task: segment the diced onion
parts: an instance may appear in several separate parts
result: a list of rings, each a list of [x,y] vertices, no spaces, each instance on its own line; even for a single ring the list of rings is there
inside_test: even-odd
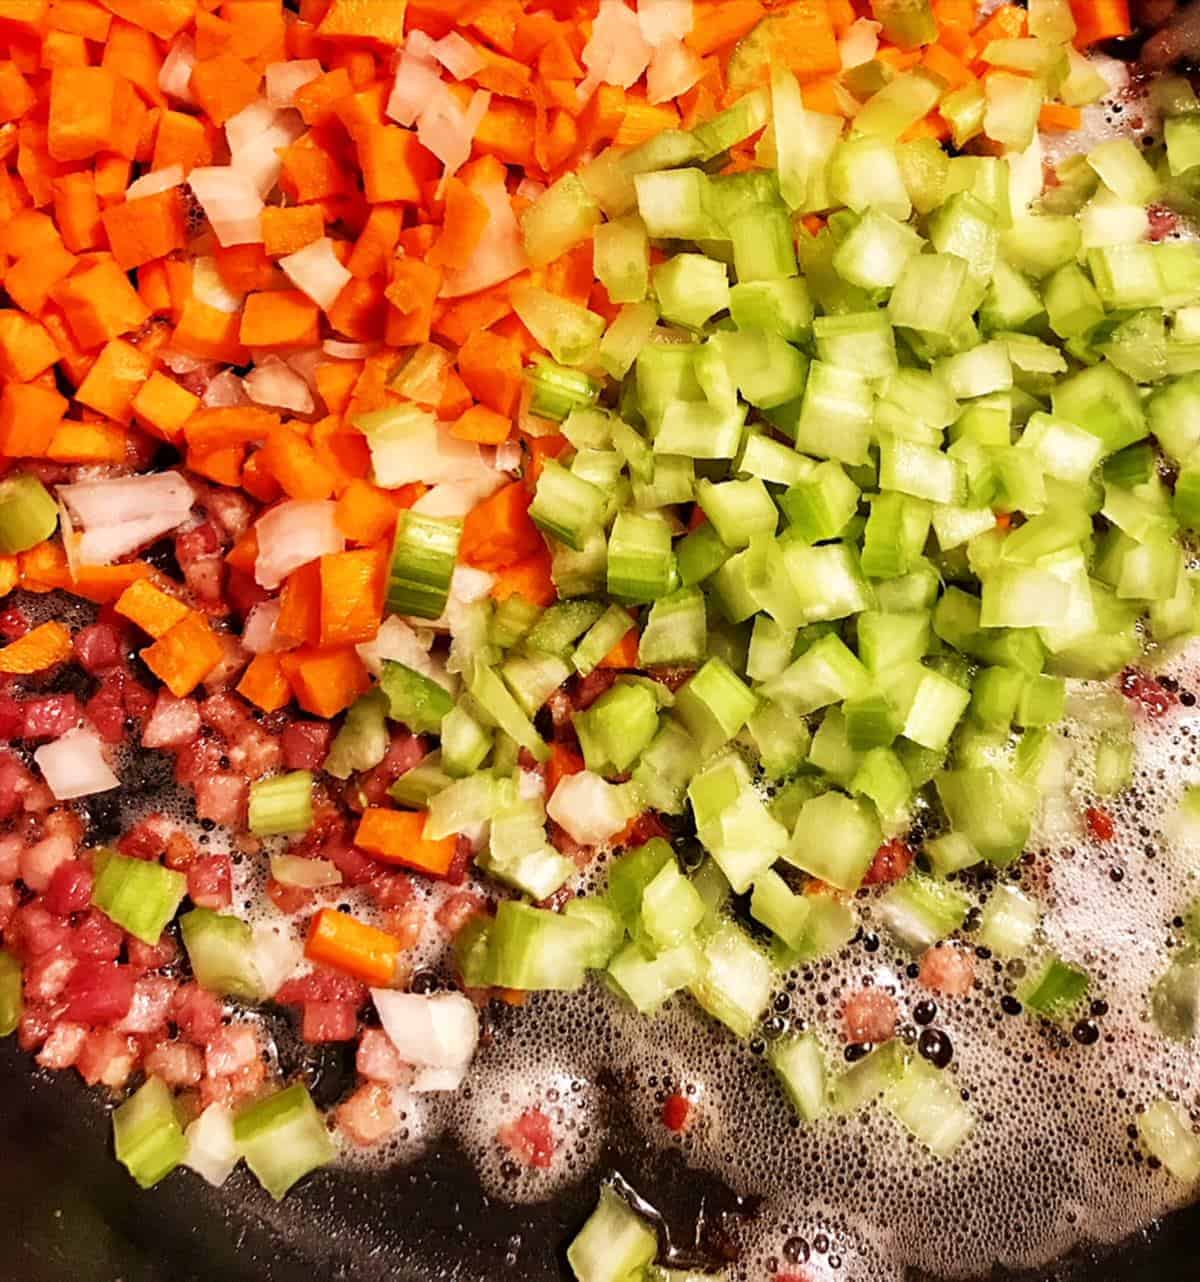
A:
[[[492,472],[469,482],[446,483],[433,486],[413,504],[412,510],[430,516],[463,518],[484,499],[488,497],[503,485],[507,478],[500,473]]]
[[[266,653],[285,648],[281,643],[276,631],[280,610],[280,603],[277,599],[258,603],[252,607],[246,618],[241,639],[243,647],[252,654]]]
[[[430,654],[434,634],[427,628],[415,629],[402,619],[393,615],[384,620],[375,636],[370,642],[360,643],[356,648],[359,656],[369,671],[379,677],[384,659],[401,663],[449,689],[452,683],[441,659]]]
[[[518,473],[523,465],[523,455],[520,443],[513,441],[506,441],[496,447],[492,466],[499,471],[510,473]]]
[[[414,1093],[444,1092],[457,1090],[465,1078],[468,1064],[453,1068],[420,1068],[414,1075],[410,1090]]]
[[[235,1139],[232,1112],[226,1105],[212,1102],[184,1131],[188,1146],[182,1162],[214,1187],[221,1187],[237,1165],[240,1155]]]
[[[649,64],[647,76],[647,102],[657,104],[677,98],[692,88],[703,76],[703,67],[697,55],[680,39],[667,39],[655,49]]]
[[[280,258],[279,265],[291,281],[314,302],[326,311],[330,309],[345,286],[352,279],[351,274],[343,265],[334,251],[333,242],[329,237],[322,237],[293,253]]]
[[[505,184],[501,178],[467,182],[471,189],[488,207],[489,218],[467,268],[447,270],[440,293],[442,297],[452,298],[482,290],[509,278],[528,267],[522,236]]]
[[[434,96],[444,89],[436,63],[430,58],[422,58],[414,54],[412,37],[410,35],[408,45],[401,54],[392,89],[385,110],[388,117],[407,127],[412,126]]]
[[[303,958],[303,949],[301,943],[293,938],[286,927],[282,929],[267,923],[260,923],[252,928],[254,968],[259,977],[264,995],[269,998],[295,973]]]
[[[105,564],[137,550],[178,526],[188,518],[194,501],[194,492],[179,472],[169,471],[163,473],[85,481],[58,487],[58,497],[66,504],[75,520],[84,528],[75,548],[79,559],[85,564]]]
[[[243,296],[230,290],[219,273],[214,256],[201,255],[193,258],[192,293],[196,299],[217,310],[230,314],[239,311],[242,305]]]
[[[279,884],[304,888],[319,888],[343,884],[343,875],[336,865],[324,859],[282,854],[270,856],[271,875]]]
[[[515,193],[518,197],[531,203],[539,198],[547,189],[545,184],[529,177],[523,177],[516,188]]]
[[[638,16],[621,0],[601,0],[598,14],[592,25],[592,34],[582,53],[582,60],[589,74],[579,87],[580,100],[589,99],[597,84],[604,83],[629,89],[646,70],[653,50],[643,35]]]
[[[336,522],[336,504],[328,500],[291,500],[280,504],[261,517],[256,524],[258,554],[255,564],[255,580],[263,588],[274,589],[294,570],[322,556],[343,551],[345,540]]]
[[[202,404],[207,408],[227,408],[247,403],[247,398],[241,379],[230,370],[223,370],[209,381],[202,396]]]
[[[189,104],[195,101],[190,89],[190,81],[196,58],[194,42],[190,36],[180,34],[171,44],[159,70],[158,81],[159,88],[168,96]]]
[[[249,399],[255,403],[285,409],[297,414],[309,414],[314,410],[315,402],[308,384],[302,376],[277,356],[271,356],[266,358],[245,376],[242,381]]]
[[[224,247],[252,243],[261,243],[263,239],[261,220],[263,200],[255,184],[247,174],[229,166],[209,166],[193,169],[189,176],[189,184],[211,225],[219,243]]]
[[[231,153],[230,165],[249,180],[264,198],[276,184],[282,168],[281,152],[305,132],[304,122],[297,112],[289,109],[278,109],[265,98],[258,98],[229,120],[224,126]]]
[[[642,36],[649,45],[655,48],[672,40],[680,40],[692,31],[694,23],[693,0],[639,0],[637,17]]]
[[[371,993],[384,1031],[395,1046],[402,1060],[419,1068],[464,1070],[474,1056],[479,1034],[479,1017],[475,1006],[461,993],[445,992],[422,994],[385,989],[372,989]]]
[[[1005,158],[1010,168],[1009,183],[1009,202],[1013,218],[1020,218],[1027,213],[1031,204],[1041,195],[1044,185],[1043,150],[1040,135],[1035,132],[1032,142],[1023,152],[1009,152]]]
[[[350,342],[341,340],[329,339],[323,342],[322,349],[325,354],[335,359],[342,360],[351,360],[362,359],[374,353],[379,347],[378,342]]]
[[[299,59],[270,64],[266,67],[265,74],[267,101],[274,107],[289,107],[293,105],[296,91],[321,76],[323,72],[322,64],[316,59]]]
[[[434,57],[455,80],[465,80],[477,73],[487,65],[486,60],[479,50],[457,32],[451,32],[433,43],[431,51]]]
[[[620,786],[611,784],[594,772],[583,771],[561,779],[547,804],[547,814],[581,845],[596,845],[606,841],[624,828],[630,817]]]
[[[158,170],[152,170],[134,181],[126,190],[125,197],[128,202],[154,195],[181,185],[184,177],[182,164],[177,163]]]
[[[396,414],[391,422],[385,422],[366,432],[377,484],[385,488],[396,488],[417,481],[432,485],[444,482],[463,482],[486,486],[497,475],[483,460],[478,445],[451,436],[444,430],[434,414],[414,406],[404,407],[406,412]]]
[[[102,741],[93,729],[81,728],[69,731],[58,739],[35,750],[34,759],[56,800],[68,800],[107,791],[120,786],[120,781],[104,757]]]
[[[874,58],[878,47],[878,35],[882,28],[881,24],[860,17],[849,26],[839,42],[839,52],[843,71],[870,61]]]
[[[487,91],[476,90],[465,112],[450,93],[443,89],[423,112],[418,122],[418,137],[420,142],[443,162],[442,179],[452,176],[469,158],[473,138],[488,109],[491,97]]]

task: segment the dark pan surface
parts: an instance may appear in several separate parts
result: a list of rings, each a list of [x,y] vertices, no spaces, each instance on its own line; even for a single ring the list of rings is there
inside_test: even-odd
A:
[[[277,1208],[242,1171],[218,1194],[189,1172],[179,1172],[156,1190],[141,1193],[111,1157],[108,1116],[73,1074],[37,1074],[10,1039],[0,1045],[0,1203],[0,1282],[334,1282],[496,1282],[506,1277],[523,1282],[554,1282],[567,1276],[563,1250],[595,1201],[597,1180],[616,1170],[662,1211],[664,1243],[681,1263],[720,1256],[727,1224],[752,1210],[711,1177],[687,1169],[676,1155],[650,1152],[635,1139],[616,1100],[613,1138],[590,1176],[549,1203],[515,1207],[488,1199],[459,1150],[439,1146],[413,1166],[377,1172],[324,1172],[310,1178]],[[1200,1207],[1193,1207],[1144,1232],[1112,1254],[1083,1251],[1037,1278],[1055,1282],[1157,1282],[1194,1277],[1200,1252]]]

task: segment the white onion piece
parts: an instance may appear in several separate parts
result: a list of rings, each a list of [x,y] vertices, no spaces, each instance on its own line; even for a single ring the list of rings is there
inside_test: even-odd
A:
[[[472,140],[487,111],[491,96],[487,91],[476,90],[465,112],[454,97],[444,86],[439,84],[439,91],[425,107],[418,120],[418,140],[443,163],[442,179],[452,176],[469,159]]]
[[[473,1058],[478,1041],[479,1019],[477,1010],[468,998],[457,992],[422,994],[375,988],[371,992],[383,1029],[396,1048],[402,1060],[419,1068],[446,1069],[463,1069]]]
[[[463,518],[482,501],[508,482],[508,477],[493,470],[489,476],[480,476],[477,480],[438,484],[433,486],[412,505],[413,511],[424,515],[455,519]]]
[[[496,473],[483,461],[478,445],[457,439],[442,429],[434,414],[420,411],[414,405],[412,414],[407,416],[391,431],[383,427],[367,434],[377,484],[385,488],[395,488],[418,481],[431,485],[458,482],[481,485],[487,484]]]
[[[656,48],[672,40],[680,40],[692,31],[694,23],[694,14],[692,0],[638,0],[638,22],[642,36],[649,45]]]
[[[261,586],[269,590],[278,587],[285,577],[296,569],[324,555],[342,551],[346,540],[335,522],[336,504],[329,500],[289,500],[273,508],[257,521],[255,526],[258,543],[258,554],[255,564],[255,580]]]
[[[325,354],[335,359],[346,360],[363,359],[373,354],[380,346],[378,342],[352,342],[340,340],[330,339],[323,342],[322,349]]]
[[[271,997],[294,974],[303,959],[303,945],[293,938],[286,927],[282,930],[268,923],[260,923],[252,928],[252,951],[254,965],[262,985],[264,996]]]
[[[594,772],[583,771],[560,780],[546,807],[548,816],[561,825],[573,839],[583,845],[595,845],[604,842],[624,828],[630,817],[620,786],[611,784]]]
[[[315,406],[313,395],[305,379],[276,356],[270,356],[258,365],[243,378],[242,382],[249,399],[256,404],[271,406],[300,414],[311,414]]]
[[[193,259],[192,292],[196,299],[219,311],[232,314],[240,310],[244,295],[230,290],[220,275],[214,257],[201,255]]]
[[[690,90],[703,76],[703,67],[699,58],[688,46],[678,39],[668,39],[655,49],[650,61],[647,73],[647,101],[656,104],[674,99]]]
[[[304,133],[305,125],[298,113],[289,109],[277,109],[264,98],[258,98],[226,122],[225,129],[231,155],[230,165],[249,180],[261,196],[265,197],[277,183],[282,167],[281,152]]]
[[[329,860],[284,854],[271,855],[270,862],[271,876],[280,884],[306,888],[319,888],[343,884],[342,872]]]
[[[261,220],[263,201],[258,188],[248,175],[230,166],[209,166],[192,169],[188,181],[222,247],[251,243],[261,243],[263,239]]]
[[[469,1065],[465,1063],[457,1068],[433,1068],[429,1067],[418,1069],[414,1075],[410,1089],[414,1093],[447,1092],[457,1090],[465,1078]]]
[[[158,79],[159,88],[168,96],[189,104],[195,101],[190,89],[190,81],[196,58],[194,42],[190,36],[180,34],[171,44],[160,68]]]
[[[582,60],[589,73],[588,80],[627,88],[631,87],[646,70],[653,50],[643,35],[638,16],[621,0],[600,0],[599,10],[592,27],[592,35],[582,53]]]
[[[880,24],[861,17],[850,25],[839,42],[839,51],[842,69],[846,70],[870,61],[874,58],[878,47],[878,36],[882,28]]]
[[[218,363],[195,357],[189,354],[163,347],[158,354],[159,358],[172,373],[183,375],[198,373],[210,378],[220,367]]]
[[[393,615],[385,619],[375,637],[369,642],[359,644],[355,649],[367,668],[374,676],[380,676],[384,659],[401,663],[426,676],[449,690],[453,682],[445,669],[443,661],[431,654],[433,634],[426,626],[418,630],[397,616]]]
[[[489,596],[495,580],[491,573],[460,564],[453,571],[445,611],[435,620],[413,620],[436,632],[458,634],[468,625],[467,614],[472,605]],[[450,687],[453,677],[439,683]]]
[[[160,193],[182,184],[184,177],[182,164],[177,163],[158,170],[153,170],[143,175],[130,184],[125,193],[126,203]]]
[[[492,462],[492,466],[497,470],[509,473],[516,473],[520,471],[523,465],[523,454],[520,444],[515,441],[505,441],[496,447]]]
[[[185,1130],[187,1147],[182,1163],[215,1187],[222,1187],[238,1163],[240,1156],[234,1133],[233,1114],[228,1107],[219,1103],[211,1103]]]
[[[286,648],[281,642],[277,634],[277,627],[281,603],[277,600],[267,600],[252,607],[246,618],[241,639],[243,647],[252,654],[272,652]]]
[[[514,194],[524,200],[532,202],[538,199],[547,189],[545,184],[529,177],[523,177],[517,187]]]
[[[303,379],[311,392],[316,392],[316,368],[323,363],[323,353],[318,346],[284,353],[281,358],[287,366]],[[256,363],[261,363],[261,357],[255,357]],[[273,353],[264,353],[268,356]]]
[[[203,406],[207,408],[227,408],[246,404],[248,400],[241,379],[230,370],[222,370],[208,382],[201,399]]]
[[[489,218],[467,268],[446,271],[440,297],[452,298],[479,291],[508,279],[528,266],[522,235],[503,179],[468,182],[471,189],[488,207]]]
[[[345,286],[353,277],[337,257],[330,237],[322,237],[299,250],[279,259],[279,265],[295,286],[326,311],[330,309]]]
[[[84,530],[76,546],[80,561],[90,564],[103,564],[134,551],[178,526],[187,519],[194,501],[193,490],[178,472],[169,471],[162,473],[84,481],[58,487],[58,495]]]
[[[407,127],[412,126],[435,95],[443,89],[437,64],[431,59],[422,58],[414,55],[411,35],[408,47],[401,53],[392,89],[384,111],[388,117]]]
[[[321,76],[323,69],[319,59],[304,59],[274,63],[267,66],[265,72],[266,93],[268,102],[274,107],[289,107],[293,105],[296,91]]]
[[[545,780],[540,773],[520,769],[517,773],[517,789],[518,797],[523,800],[541,800],[545,794]]]
[[[436,42],[425,32],[419,29],[415,29],[408,33],[405,40],[404,49],[407,54],[421,61],[431,62],[435,59],[434,48]]]
[[[1028,213],[1031,203],[1042,194],[1045,178],[1041,137],[1036,131],[1030,146],[1021,152],[1009,152],[1005,158],[1010,168],[1009,181],[1009,199],[1011,215],[1014,219],[1022,217]]]
[[[457,32],[451,32],[433,43],[431,51],[434,57],[454,79],[460,81],[470,78],[487,65],[486,60],[479,50]]]
[[[58,739],[35,750],[34,759],[56,800],[68,800],[107,791],[120,786],[120,781],[109,765],[103,754],[103,745],[97,733],[89,728],[79,728],[67,732]]]

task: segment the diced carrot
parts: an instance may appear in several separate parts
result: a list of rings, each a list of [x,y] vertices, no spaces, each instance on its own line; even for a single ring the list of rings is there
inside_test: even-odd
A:
[[[1013,3],[1004,3],[992,11],[985,22],[975,30],[974,39],[981,50],[992,40],[1016,38],[1024,36],[1026,32],[1027,14],[1024,8]],[[1098,4],[1109,0],[1086,0],[1091,4]],[[1123,0],[1111,0],[1116,3],[1123,3]]]
[[[290,644],[306,644],[315,646],[320,644],[322,599],[320,566],[319,561],[312,561],[294,570],[285,581],[280,596],[280,609],[276,624],[276,631],[281,638]]]
[[[71,633],[62,625],[54,620],[39,625],[0,650],[0,673],[22,675],[37,673],[69,658],[72,652]]]
[[[282,657],[284,670],[292,685],[296,700],[303,709],[317,716],[332,717],[350,705],[369,685],[368,674],[353,646],[326,649],[306,647],[287,652]]]
[[[65,246],[70,252],[78,253],[99,248],[106,242],[94,176],[86,170],[62,175],[53,180],[53,194],[55,218]]]
[[[734,43],[752,30],[765,15],[766,11],[759,0],[698,0],[693,7],[693,29],[685,38],[685,42],[697,55],[702,56]]]
[[[67,400],[52,389],[35,384],[8,382],[0,393],[0,454],[9,458],[28,457],[43,457],[68,405]]]
[[[245,446],[228,446],[201,453],[194,450],[189,450],[185,460],[188,468],[202,476],[224,486],[237,487],[242,485],[242,471],[245,458]]]
[[[555,434],[540,437],[524,436],[524,443],[529,455],[528,480],[535,485],[541,474],[542,466],[546,459],[558,458],[570,445],[563,435]]]
[[[403,225],[403,209],[400,205],[376,204],[372,208],[346,265],[354,276],[365,279],[385,272],[392,260]]]
[[[98,604],[112,604],[134,583],[155,577],[157,573],[151,565],[143,561],[133,561],[114,565],[79,565],[69,581],[69,588],[75,594]]]
[[[402,943],[397,937],[335,909],[322,908],[312,919],[305,946],[305,955],[309,960],[338,969],[372,986],[387,987],[395,982],[399,956],[402,950]]]
[[[640,636],[636,628],[630,629],[621,640],[600,662],[598,666],[602,668],[621,669],[632,669],[638,667],[638,651]]]
[[[490,218],[489,211],[483,200],[458,178],[452,178],[447,181],[445,191],[445,208],[441,232],[425,259],[430,265],[439,267],[462,268],[467,265]]]
[[[146,580],[142,579],[126,588],[114,605],[116,611],[156,639],[164,635],[191,613],[187,604]]]
[[[364,480],[354,478],[343,492],[337,503],[336,520],[339,527],[349,541],[361,544],[372,544],[390,534],[395,525],[397,509],[388,493]]]
[[[255,656],[245,670],[237,686],[238,693],[264,711],[273,712],[285,707],[291,699],[291,687],[283,671],[278,655],[267,652]]]
[[[103,212],[102,219],[113,253],[119,265],[126,271],[185,247],[187,240],[186,219],[181,187],[174,187],[165,191],[111,206]]]
[[[378,631],[382,617],[389,555],[382,545],[326,555],[320,558],[320,644],[326,646],[357,644],[371,640]]]
[[[261,243],[227,246],[216,246],[213,252],[216,268],[223,284],[233,293],[242,295],[259,290],[271,290],[280,286],[282,282],[278,269],[268,257]]]
[[[558,596],[551,573],[551,558],[548,548],[498,571],[490,593],[495,600],[504,600],[513,595],[520,595],[535,604],[543,607],[552,603]]]
[[[213,157],[213,141],[207,123],[196,117],[172,110],[163,110],[159,117],[151,168],[158,170],[180,163],[186,176],[194,168],[211,164]]]
[[[497,571],[537,555],[546,549],[542,535],[527,513],[532,496],[523,482],[515,481],[475,506],[465,517],[459,551],[460,559],[467,564],[488,571]]]
[[[189,84],[190,91],[205,113],[215,124],[222,125],[256,99],[261,76],[259,72],[232,53],[226,52],[195,62]]]
[[[392,280],[385,291],[385,296],[396,312],[398,318],[394,326],[389,316],[387,339],[390,346],[407,346],[429,341],[433,312],[443,276],[440,269],[412,258],[400,258],[394,263]]]
[[[62,463],[119,463],[125,460],[127,434],[118,424],[63,420],[56,430],[46,451],[46,457]]]
[[[117,422],[128,423],[132,417],[134,397],[147,380],[152,368],[152,358],[145,352],[122,339],[112,339],[101,351],[91,369],[76,391],[76,400]]]
[[[62,543],[57,540],[49,539],[19,555],[20,580],[22,588],[29,591],[40,592],[69,588],[71,577]]]
[[[273,429],[259,453],[260,462],[275,478],[284,492],[294,499],[316,500],[329,498],[333,491],[333,476],[304,436],[288,427],[281,426]]]
[[[27,313],[38,315],[43,311],[51,292],[58,283],[66,278],[77,265],[78,259],[66,247],[60,239],[23,255],[12,265],[4,279],[4,287],[12,300]]]
[[[556,741],[551,744],[551,754],[545,766],[546,795],[551,797],[562,779],[581,772],[585,769],[585,763],[581,754],[571,745]]]
[[[245,301],[239,332],[239,340],[247,346],[271,346],[277,348],[291,346],[314,346],[319,342],[321,309],[299,290],[274,290],[249,294]]]
[[[105,0],[105,6],[122,19],[134,25],[145,28],[160,39],[169,41],[193,21],[196,11],[196,0]]]
[[[516,345],[484,330],[471,334],[459,350],[458,367],[460,375],[474,396],[486,406],[511,420],[516,413],[522,389],[521,361]]]
[[[473,399],[469,390],[455,369],[450,368],[445,371],[442,393],[436,408],[438,418],[443,421],[459,420],[472,407]],[[454,432],[453,423],[450,430]]]
[[[1044,103],[1039,113],[1039,127],[1044,130],[1055,132],[1068,132],[1082,128],[1082,113],[1079,108],[1059,103]]]
[[[398,46],[403,43],[405,6],[392,0],[333,0],[317,29],[317,35],[333,40],[345,39],[375,41],[385,45]]]
[[[253,574],[254,569],[258,554],[258,542],[255,528],[251,526],[237,541],[234,546],[224,558],[227,565],[234,569],[247,574]]]
[[[186,354],[200,359],[217,361],[229,364],[243,364],[248,355],[239,338],[240,314],[222,311],[194,297],[189,297],[182,308],[172,339],[172,345]]]
[[[53,70],[50,80],[49,113],[46,144],[51,158],[61,162],[75,162],[89,159],[101,151],[111,149],[111,142],[117,123],[119,77],[106,68],[91,66],[59,66]]]
[[[52,367],[59,358],[59,351],[44,325],[16,310],[0,310],[0,377],[19,382],[27,382]]]
[[[84,349],[98,347],[109,340],[139,329],[149,317],[149,310],[138,296],[126,275],[112,258],[103,257],[81,268],[53,289],[54,300],[59,305],[77,343]]]
[[[437,159],[419,143],[415,132],[393,125],[378,125],[368,127],[356,141],[366,197],[369,202],[420,202],[422,184],[436,179],[440,169]]]
[[[1132,31],[1127,0],[1070,0],[1071,9],[1076,24],[1075,45],[1082,49],[1106,40],[1130,35]]]
[[[132,407],[136,420],[169,442],[176,442],[182,434],[184,425],[200,406],[200,399],[160,371],[154,371],[133,398]]]
[[[141,651],[141,658],[177,698],[183,698],[194,690],[224,657],[224,648],[204,617],[197,612],[191,612],[148,647]]]
[[[19,560],[15,555],[0,555],[0,597],[4,597],[18,586],[20,582]]]
[[[278,414],[262,407],[248,406],[230,407],[202,407],[186,421],[184,431],[189,447],[200,453],[205,453],[217,448],[265,440],[280,423]]]
[[[354,839],[356,846],[384,862],[398,864],[442,878],[449,870],[454,858],[456,838],[452,836],[432,841],[424,836],[427,813],[422,811],[408,811],[372,806],[363,811]]]
[[[287,207],[267,207],[262,214],[262,226],[265,252],[268,257],[278,257],[294,253],[322,237],[324,233],[324,220],[319,207],[315,205],[299,205]]]
[[[959,87],[973,82],[976,78],[970,68],[953,52],[941,44],[932,44],[925,49],[922,62],[925,67],[939,76],[952,88]]]
[[[450,425],[450,434],[460,439],[483,444],[497,445],[507,439],[512,429],[512,424],[510,419],[483,405],[474,405]]]
[[[633,147],[649,140],[667,129],[678,129],[680,121],[677,109],[671,104],[652,105],[632,96],[627,102],[621,121],[613,140],[616,145],[624,147]],[[737,4],[740,0],[727,0],[727,3]]]

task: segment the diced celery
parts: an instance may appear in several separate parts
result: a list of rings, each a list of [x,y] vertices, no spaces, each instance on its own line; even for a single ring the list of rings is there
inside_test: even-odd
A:
[[[974,1119],[963,1101],[961,1093],[950,1084],[936,1068],[920,1059],[911,1059],[901,1075],[886,1091],[887,1107],[914,1137],[938,1157],[946,1158],[953,1154],[969,1135],[974,1125]]]
[[[577,1282],[625,1282],[641,1273],[654,1259],[657,1249],[657,1234],[616,1191],[606,1184],[601,1190],[599,1204],[567,1249],[567,1260]]]
[[[842,890],[852,891],[858,888],[881,842],[882,831],[871,803],[855,801],[839,793],[829,792],[811,799],[802,807],[790,845],[785,855],[788,862]]]
[[[826,1070],[824,1056],[815,1034],[811,1032],[780,1039],[771,1045],[767,1057],[789,1101],[800,1117],[807,1121],[815,1120],[824,1114],[827,1108]]]
[[[747,1038],[768,1006],[774,981],[774,972],[769,960],[740,928],[727,923],[714,931],[702,944],[702,967],[699,975],[688,987],[698,1003],[711,1015],[726,1025],[739,1038]]]

